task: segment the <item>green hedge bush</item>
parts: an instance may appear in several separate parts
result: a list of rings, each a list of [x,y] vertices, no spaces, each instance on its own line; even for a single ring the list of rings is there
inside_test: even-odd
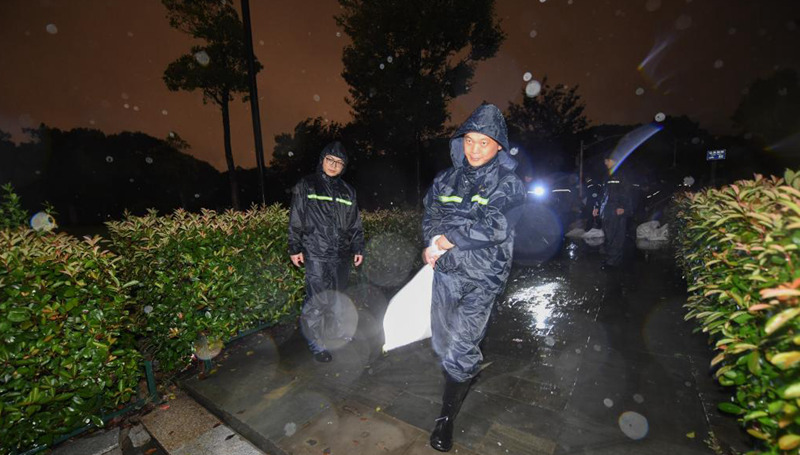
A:
[[[718,189],[712,189],[678,198],[675,207],[677,218],[677,258],[686,276],[689,291],[687,319],[696,319],[719,352],[711,363],[715,377],[721,385],[735,387],[731,401],[719,404],[720,410],[740,416],[739,420],[749,434],[763,442],[763,453],[797,453],[800,446],[800,339],[800,253],[800,175],[787,171],[784,179],[758,176]]]
[[[178,371],[189,364],[195,342],[202,338],[222,343],[240,332],[264,324],[276,324],[297,318],[302,302],[302,271],[289,265],[287,239],[288,212],[277,205],[263,208],[255,207],[245,212],[229,211],[222,213],[205,210],[198,214],[179,210],[168,216],[157,216],[155,212],[139,217],[128,216],[124,221],[108,223],[113,249],[122,256],[125,280],[138,282],[131,292],[133,299],[131,309],[143,354],[157,361],[162,372]]]
[[[20,451],[51,442],[57,437],[88,423],[102,424],[101,411],[115,408],[129,402],[136,393],[141,364],[131,333],[130,321],[124,309],[128,299],[125,287],[118,278],[118,258],[98,246],[99,238],[81,240],[62,234],[40,234],[24,227],[0,230],[0,383],[0,452]]]

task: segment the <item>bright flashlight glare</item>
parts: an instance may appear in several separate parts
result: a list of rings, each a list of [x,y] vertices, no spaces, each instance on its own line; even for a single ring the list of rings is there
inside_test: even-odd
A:
[[[542,197],[545,193],[545,188],[541,185],[536,185],[531,192],[534,196],[538,197]]]

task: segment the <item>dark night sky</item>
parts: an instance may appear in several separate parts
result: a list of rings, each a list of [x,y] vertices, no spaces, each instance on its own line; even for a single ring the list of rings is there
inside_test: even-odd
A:
[[[649,122],[659,112],[669,115],[687,114],[715,133],[731,133],[731,116],[750,82],[783,67],[800,68],[799,38],[800,0],[497,0],[497,12],[508,37],[496,57],[479,65],[470,93],[455,100],[450,108],[456,124],[484,99],[505,109],[510,101],[521,101],[526,71],[539,80],[547,74],[550,82],[579,86],[592,124]],[[45,124],[64,129],[79,127],[96,128],[105,132],[140,131],[163,138],[175,130],[192,145],[191,153],[223,169],[221,114],[215,105],[203,106],[201,93],[168,92],[161,79],[165,66],[190,49],[191,39],[169,27],[160,0],[1,0],[0,5],[0,128],[23,140],[21,128]],[[341,10],[335,0],[251,1],[255,53],[265,67],[258,77],[265,151],[269,162],[276,133],[290,132],[299,121],[316,115],[344,123],[350,119],[346,85],[340,76],[342,50],[348,38],[338,30],[332,17]],[[238,101],[233,105],[232,128],[235,163],[247,168],[255,166],[249,105]],[[642,70],[637,68],[650,55]]]

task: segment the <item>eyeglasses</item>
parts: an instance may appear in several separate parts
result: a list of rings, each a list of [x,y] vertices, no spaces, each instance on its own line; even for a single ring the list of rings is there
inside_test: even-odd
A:
[[[330,165],[334,167],[343,167],[345,163],[343,162],[345,161],[335,159],[330,157],[331,156],[325,156],[325,161]]]

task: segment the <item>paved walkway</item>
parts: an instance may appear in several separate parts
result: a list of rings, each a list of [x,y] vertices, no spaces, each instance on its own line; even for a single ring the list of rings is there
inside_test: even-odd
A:
[[[504,454],[714,454],[706,441],[712,431],[722,446],[746,451],[750,442],[732,417],[720,415],[715,405],[727,396],[707,372],[712,353],[704,334],[693,334],[694,322],[683,322],[685,285],[664,254],[645,257],[640,251],[622,271],[600,272],[597,252],[578,245],[565,247],[559,257],[540,265],[515,267],[505,296],[498,302],[484,346],[486,366],[470,390],[456,424],[456,454]],[[333,351],[334,362],[322,365],[313,361],[300,334],[276,338],[267,330],[234,342],[215,360],[216,372],[202,381],[195,375],[181,381],[185,390],[250,442],[269,454],[349,454],[436,454],[428,445],[428,435],[439,410],[444,379],[428,342],[421,342],[381,355],[381,321],[388,297],[382,288],[362,283],[349,290],[359,316],[355,340]]]

